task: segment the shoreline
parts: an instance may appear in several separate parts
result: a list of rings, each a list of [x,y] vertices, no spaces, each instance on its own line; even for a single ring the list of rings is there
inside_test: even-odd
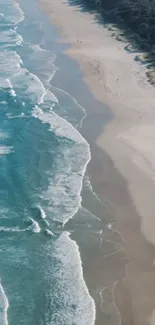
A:
[[[153,324],[153,314],[151,320],[151,315],[155,306],[154,301],[154,292],[155,270],[153,265],[155,253],[154,245],[155,241],[154,236],[155,232],[154,213],[155,209],[154,196],[154,159],[153,155],[155,134],[154,125],[155,114],[154,109],[154,99],[155,89],[146,81],[145,68],[133,60],[135,55],[126,53],[123,44],[113,39],[110,32],[93,21],[93,17],[86,13],[75,11],[75,7],[70,7],[58,0],[50,4],[48,0],[42,0],[42,4],[48,13],[55,25],[60,27],[60,31],[63,36],[63,40],[71,45],[66,54],[77,60],[84,74],[84,80],[95,97],[110,107],[113,113],[114,117],[97,139],[97,147],[89,129],[92,122],[87,118],[83,126],[83,132],[86,139],[91,144],[92,154],[92,160],[88,167],[88,172],[91,176],[93,187],[97,194],[111,205],[115,214],[116,222],[116,228],[125,240],[124,247],[128,254],[127,275],[116,284],[115,291],[116,304],[121,314],[122,324],[144,324],[149,322]],[[104,112],[93,112],[98,114],[98,122]],[[72,31],[69,27],[70,23],[73,27]],[[68,15],[70,19],[68,24]]]

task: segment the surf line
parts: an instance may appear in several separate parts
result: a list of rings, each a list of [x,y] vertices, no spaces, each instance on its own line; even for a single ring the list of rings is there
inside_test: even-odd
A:
[[[9,306],[8,298],[7,297],[4,290],[2,285],[1,282],[1,278],[0,281],[0,320],[1,325],[8,325],[8,317],[7,313]]]

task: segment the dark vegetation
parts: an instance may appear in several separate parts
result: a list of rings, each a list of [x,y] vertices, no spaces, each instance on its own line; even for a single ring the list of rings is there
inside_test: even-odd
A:
[[[155,0],[76,0],[69,0],[73,3],[79,4],[84,7],[90,11],[94,11],[99,13],[107,22],[114,23],[125,30],[126,34],[131,35],[132,33],[132,39],[139,45],[142,50],[150,52],[154,57],[155,53]]]

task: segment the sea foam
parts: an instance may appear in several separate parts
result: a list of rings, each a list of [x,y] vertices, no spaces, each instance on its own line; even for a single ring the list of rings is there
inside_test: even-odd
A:
[[[95,321],[95,305],[93,300],[89,294],[89,292],[84,280],[83,275],[82,265],[79,251],[78,247],[76,243],[70,239],[68,232],[63,232],[59,237],[55,243],[53,255],[53,258],[59,259],[61,267],[56,269],[54,275],[58,296],[61,292],[61,301],[63,301],[62,307],[58,314],[56,309],[52,310],[52,313],[49,307],[48,309],[46,317],[51,320],[50,325],[58,324],[65,324],[72,325],[73,323],[83,325],[94,325]],[[46,271],[45,275],[49,278],[51,273],[49,267]],[[50,244],[46,254],[50,256]],[[53,293],[51,291],[51,296]]]
[[[1,52],[0,53],[0,86],[3,87],[7,87],[7,83],[8,83],[8,87],[13,88],[9,79],[12,76],[20,71],[20,58],[18,54],[16,52],[12,51],[10,52],[5,52],[7,53]]]
[[[0,48],[4,51],[6,52],[14,48],[16,49],[17,45],[21,45],[23,41],[23,40],[22,36],[17,33],[15,29],[16,28],[9,28],[9,29],[1,31],[0,36]]]
[[[50,124],[52,130],[58,137],[66,139],[71,143],[66,147],[62,148],[62,155],[63,159],[61,162],[59,158],[56,162],[55,173],[55,179],[52,178],[49,186],[47,191],[43,195],[49,201],[48,209],[52,215],[54,220],[58,220],[64,223],[68,221],[78,210],[81,205],[81,197],[80,195],[82,188],[83,179],[87,165],[91,157],[90,153],[90,149],[88,144],[78,131],[68,122],[56,114],[53,111],[49,113],[38,114],[37,117],[44,123]]]
[[[31,225],[26,229],[29,230],[35,233],[39,233],[41,230],[41,229],[38,222],[33,219],[34,218],[30,218],[28,219],[32,222]]]
[[[45,212],[41,206],[38,206],[38,207],[40,211],[40,215],[42,219],[45,219],[46,217],[46,213]]]
[[[28,47],[30,52],[27,58],[27,65],[30,65],[33,73],[37,75],[47,88],[49,88],[49,83],[52,79],[58,69],[54,63],[56,57],[55,53],[52,52],[48,50],[43,49],[40,45],[32,45]]]
[[[0,155],[4,155],[12,153],[14,151],[12,146],[8,146],[0,145]]]
[[[19,99],[24,100],[28,100],[34,105],[38,103],[39,104],[43,103],[44,97],[46,93],[45,87],[44,86],[37,76],[31,73],[26,69],[20,69],[20,71],[12,76],[10,79],[14,89],[15,90],[17,94]]]
[[[0,10],[1,14],[5,17],[6,21],[7,21],[15,25],[22,21],[24,18],[24,14],[22,10],[19,6],[19,5],[16,1],[10,0],[1,0],[0,5]]]
[[[3,288],[1,282],[0,285],[0,324],[3,325],[8,325],[8,322],[7,311],[9,307],[9,303],[6,295]]]

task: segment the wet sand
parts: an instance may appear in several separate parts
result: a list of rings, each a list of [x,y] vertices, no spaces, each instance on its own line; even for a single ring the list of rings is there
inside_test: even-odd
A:
[[[68,77],[65,90],[74,95],[87,110],[88,115],[83,124],[82,133],[91,145],[92,160],[88,167],[88,172],[94,189],[97,194],[105,203],[110,213],[107,218],[111,223],[113,229],[109,229],[104,222],[96,228],[102,230],[97,239],[96,234],[93,238],[93,232],[85,231],[85,237],[89,245],[79,237],[79,231],[74,233],[74,237],[77,241],[81,250],[85,279],[91,294],[96,301],[97,311],[96,324],[120,324],[120,318],[123,325],[134,324],[138,325],[155,323],[155,317],[153,311],[155,307],[155,272],[154,263],[155,251],[154,247],[155,241],[155,222],[154,177],[155,157],[154,153],[155,133],[154,123],[155,119],[155,89],[147,82],[144,67],[134,60],[135,54],[126,52],[123,43],[119,42],[112,37],[111,32],[94,22],[93,16],[82,12],[77,8],[59,0],[41,0],[42,5],[51,17],[53,23],[58,26],[62,40],[72,45],[66,53],[79,62],[83,74],[83,79],[96,98],[102,104],[90,104],[84,96],[80,97],[79,80],[80,76],[75,75],[76,85],[72,85],[72,79]],[[96,203],[96,210],[105,221],[106,210],[104,207],[102,216],[102,206]],[[107,112],[108,107],[113,114],[113,118]],[[87,194],[83,193],[83,206]],[[104,250],[109,251],[107,255]]]

